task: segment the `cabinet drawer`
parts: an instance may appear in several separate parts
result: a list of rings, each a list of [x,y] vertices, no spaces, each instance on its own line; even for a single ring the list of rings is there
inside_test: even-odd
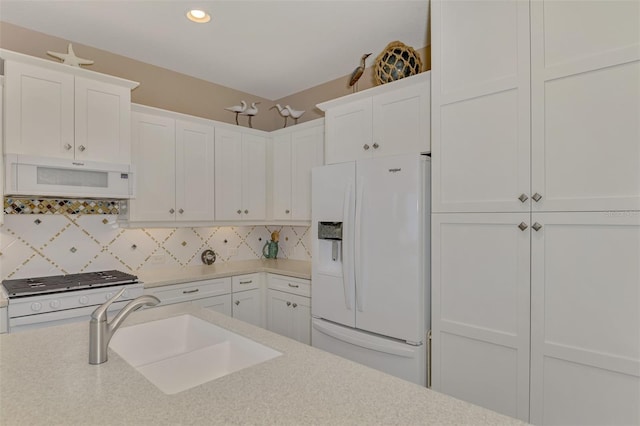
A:
[[[232,277],[232,289],[234,293],[236,292],[248,290],[255,289],[259,288],[260,282],[260,276],[257,272],[253,274],[249,274],[237,276]]]
[[[221,295],[231,293],[231,278],[222,278],[220,279],[205,280],[157,288],[147,292],[154,295],[160,299],[162,304],[168,304],[175,303],[208,297]]]
[[[271,289],[299,295],[307,297],[310,297],[311,284],[310,280],[308,280],[278,275],[268,274],[268,288]]]

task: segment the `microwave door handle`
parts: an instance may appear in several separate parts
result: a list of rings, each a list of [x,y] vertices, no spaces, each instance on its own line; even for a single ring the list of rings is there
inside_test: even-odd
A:
[[[348,183],[344,194],[343,205],[343,216],[342,255],[342,265],[343,285],[346,310],[353,310],[353,302],[351,296],[354,291],[353,274],[352,270],[353,266],[352,254],[349,236],[351,227],[352,197],[352,184]]]

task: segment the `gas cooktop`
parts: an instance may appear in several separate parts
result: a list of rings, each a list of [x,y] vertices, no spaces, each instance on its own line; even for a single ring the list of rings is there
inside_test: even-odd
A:
[[[6,290],[10,299],[21,297],[80,290],[130,284],[134,284],[138,282],[137,276],[115,270],[106,271],[61,275],[19,279],[3,280],[2,284]]]

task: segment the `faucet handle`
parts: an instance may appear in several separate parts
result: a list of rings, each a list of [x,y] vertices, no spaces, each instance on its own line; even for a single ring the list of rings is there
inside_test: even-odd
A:
[[[121,297],[126,290],[126,287],[124,287],[106,302],[95,309],[91,315],[91,320],[103,321],[107,321],[107,311],[111,304]]]

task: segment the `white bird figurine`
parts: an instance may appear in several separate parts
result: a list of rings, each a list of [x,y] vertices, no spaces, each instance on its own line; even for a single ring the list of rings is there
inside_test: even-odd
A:
[[[249,117],[249,127],[253,128],[252,127],[252,117],[258,114],[258,111],[257,104],[260,104],[260,102],[252,102],[250,107],[245,110],[245,111],[239,114],[244,115],[250,116]]]
[[[230,106],[232,107],[227,107],[224,109],[235,113],[235,120],[237,125],[239,124],[238,121],[238,114],[244,113],[247,108],[247,103],[243,100],[242,100],[240,105]]]
[[[305,113],[305,110],[296,110],[292,108],[288,105],[287,104],[284,108],[289,111],[290,116],[295,120],[295,124],[297,124],[298,119]]]
[[[46,51],[48,55],[55,57],[61,60],[63,64],[80,68],[81,65],[90,65],[95,62],[92,60],[77,57],[75,54],[71,42],[68,45],[68,53],[62,53],[50,51]]]
[[[284,124],[283,128],[287,126],[287,120],[290,115],[290,111],[288,109],[284,108],[279,104],[277,104],[273,106],[269,109],[277,108],[279,113],[283,118],[284,116]]]

